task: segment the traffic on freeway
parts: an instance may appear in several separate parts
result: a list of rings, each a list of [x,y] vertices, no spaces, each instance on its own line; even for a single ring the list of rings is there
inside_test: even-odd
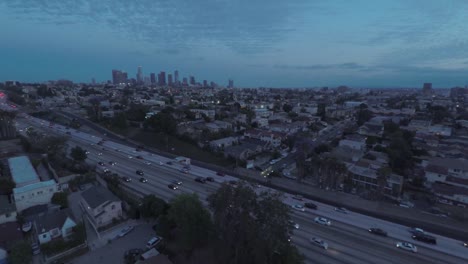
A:
[[[295,229],[290,242],[295,243],[310,263],[466,263],[468,259],[468,249],[463,246],[463,242],[432,234],[438,240],[436,245],[413,239],[408,227],[385,221],[302,198],[286,193],[282,193],[283,201],[291,207],[292,220],[300,227]],[[69,137],[68,147],[80,146],[89,152],[87,162],[96,166],[97,171],[106,169],[111,172],[127,178],[123,183],[129,190],[140,196],[154,194],[168,201],[179,193],[197,193],[202,201],[206,204],[206,198],[218,189],[220,184],[237,180],[237,178],[227,175],[222,175],[214,171],[192,165],[188,167],[171,159],[153,154],[140,148],[140,150],[107,140],[102,136],[94,135],[68,128],[39,119],[23,115],[23,119],[18,119],[17,126],[20,133],[25,133],[26,129],[30,127],[47,134],[51,132]],[[275,192],[275,190],[256,184],[252,187],[258,192]],[[388,236],[378,236],[369,232],[369,228],[378,228],[386,232]],[[317,242],[312,238],[317,238],[327,244],[326,249]],[[316,218],[323,218],[327,221],[319,220],[315,221]]]

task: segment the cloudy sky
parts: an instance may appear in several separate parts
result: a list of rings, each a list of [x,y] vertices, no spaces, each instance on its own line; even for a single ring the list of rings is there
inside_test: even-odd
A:
[[[468,1],[464,0],[283,0],[7,0],[0,0],[0,80],[39,81],[63,78],[88,82],[94,77],[98,81],[110,80],[112,69],[122,69],[135,76],[137,67],[141,64],[144,73],[179,70],[182,76],[194,75],[198,80],[207,79],[226,85],[229,78],[233,78],[237,87],[306,87],[348,85],[354,87],[421,87],[423,82],[432,82],[436,88],[468,84]]]

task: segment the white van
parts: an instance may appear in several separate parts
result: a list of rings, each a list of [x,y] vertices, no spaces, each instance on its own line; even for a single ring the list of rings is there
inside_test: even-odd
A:
[[[150,249],[154,247],[156,245],[161,241],[161,238],[159,237],[153,237],[147,242],[146,246],[149,250]]]

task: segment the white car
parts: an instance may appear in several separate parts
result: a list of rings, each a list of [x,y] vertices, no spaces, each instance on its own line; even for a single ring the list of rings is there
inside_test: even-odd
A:
[[[135,228],[132,226],[128,226],[123,229],[121,231],[118,236],[119,237],[123,237],[133,230]]]
[[[348,214],[348,212],[345,208],[341,207],[336,207],[333,209],[337,212],[343,213],[344,214]]]
[[[329,226],[331,225],[331,221],[326,218],[322,217],[316,217],[314,220],[314,222],[320,224],[324,225]]]
[[[96,155],[101,156],[104,154],[100,152]]]
[[[151,165],[151,162],[147,161],[145,161],[146,166],[147,165]]]
[[[418,252],[417,251],[417,247],[414,245],[410,243],[406,242],[397,242],[396,245],[396,247],[404,250],[410,251],[414,253]]]
[[[130,159],[134,158],[133,157],[129,155],[128,158]]]
[[[324,241],[322,239],[313,237],[313,238],[310,239],[310,241],[312,244],[322,248],[326,250],[328,249],[328,244]]]
[[[297,204],[295,204],[291,206],[293,209],[303,212],[305,212],[305,209],[303,205]]]

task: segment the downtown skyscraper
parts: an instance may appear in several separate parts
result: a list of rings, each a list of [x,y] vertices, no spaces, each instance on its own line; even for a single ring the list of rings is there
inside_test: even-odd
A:
[[[143,83],[143,79],[142,66],[138,66],[136,80],[137,78],[137,83],[139,84]]]
[[[174,75],[174,80],[175,84],[179,84],[179,74],[178,70],[175,70]]]

